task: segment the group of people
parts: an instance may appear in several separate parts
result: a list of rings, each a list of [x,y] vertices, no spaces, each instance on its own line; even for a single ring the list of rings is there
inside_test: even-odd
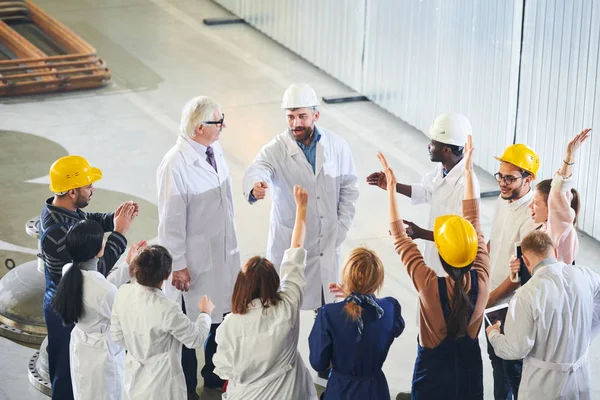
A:
[[[309,365],[328,381],[322,399],[390,399],[390,392],[382,368],[393,340],[402,334],[405,324],[397,299],[376,297],[384,282],[385,268],[376,253],[364,247],[354,248],[340,267],[340,248],[353,222],[359,191],[352,153],[345,140],[316,124],[319,118],[317,93],[307,84],[293,84],[285,91],[282,104],[289,127],[262,148],[245,173],[242,192],[250,204],[273,195],[266,257],[251,257],[242,266],[236,233],[232,182],[219,137],[226,125],[221,106],[212,98],[196,97],[183,108],[179,138],[163,159],[157,171],[159,219],[158,244],[149,246],[144,240],[131,246],[122,264],[116,265],[127,246],[126,233],[139,211],[134,201],[121,204],[114,213],[84,213],[102,172],[77,155],[58,159],[50,168],[51,192],[41,215],[41,246],[46,276],[44,313],[48,329],[48,352],[53,399],[197,399],[197,348],[204,346],[203,386],[220,389],[228,399],[317,399],[316,388],[298,350],[300,310],[315,310],[315,321],[309,337]],[[479,185],[473,171],[471,127],[464,115],[445,112],[430,127],[428,149],[435,168],[414,185],[399,184],[383,153],[378,154],[382,169],[367,176],[367,183],[388,191],[393,244],[419,295],[419,336],[412,388],[413,399],[483,399],[483,364],[478,338],[486,308],[511,301],[505,324],[487,326],[488,350],[494,373],[495,399],[582,399],[591,397],[587,350],[600,325],[600,276],[574,263],[578,245],[575,227],[580,200],[570,181],[577,150],[590,135],[587,129],[570,141],[563,163],[554,178],[532,187],[540,161],[534,151],[523,144],[510,145],[500,158],[499,172],[495,174],[500,190],[490,240],[486,243],[480,225]],[[396,202],[396,192],[410,197],[413,204],[430,203],[432,212],[426,229],[402,218]],[[422,255],[414,240],[427,241]],[[515,244],[521,245],[523,256],[516,259]]]

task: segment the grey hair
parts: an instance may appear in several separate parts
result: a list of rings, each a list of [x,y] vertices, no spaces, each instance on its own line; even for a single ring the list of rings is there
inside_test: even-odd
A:
[[[188,101],[183,108],[182,112],[180,128],[181,133],[186,135],[190,138],[195,138],[195,130],[196,126],[201,125],[203,122],[212,121],[214,112],[221,110],[221,106],[215,99],[205,96],[198,96]]]

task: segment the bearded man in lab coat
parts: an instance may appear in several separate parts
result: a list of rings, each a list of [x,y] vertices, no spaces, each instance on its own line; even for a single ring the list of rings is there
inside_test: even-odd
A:
[[[438,251],[433,240],[433,224],[436,218],[447,214],[462,215],[462,204],[464,193],[464,168],[463,149],[468,137],[472,132],[471,123],[461,114],[453,112],[439,115],[435,120],[429,130],[430,143],[428,145],[430,160],[439,164],[421,178],[420,183],[409,185],[397,183],[396,192],[410,198],[413,205],[424,204],[430,204],[429,222],[426,229],[422,228],[410,221],[404,221],[408,227],[407,232],[412,239],[422,239],[426,241],[425,246],[424,257],[426,264],[441,276],[447,276],[440,263]],[[387,184],[384,172],[375,172],[367,177],[367,183],[387,190]],[[473,175],[473,187],[476,197],[480,197],[480,189],[477,177]]]
[[[182,303],[182,307],[191,320],[196,320],[199,311],[196,306],[203,295],[209,296],[215,305],[210,333],[205,346],[205,365],[202,370],[205,387],[222,388],[224,383],[213,371],[212,357],[216,351],[215,332],[225,314],[231,311],[231,298],[234,283],[240,268],[240,258],[234,221],[234,209],[231,180],[223,149],[217,141],[225,124],[221,107],[214,99],[202,96],[191,99],[183,109],[180,128],[181,132],[174,147],[166,154],[157,171],[159,222],[158,237],[159,243],[171,251],[173,258],[173,269],[172,278],[162,286],[167,296]],[[195,350],[184,347],[182,359],[189,399],[197,399],[197,362]]]
[[[314,310],[334,300],[334,296],[327,290],[329,283],[338,282],[340,247],[351,226],[355,213],[355,204],[359,195],[356,172],[351,151],[346,141],[325,129],[316,125],[320,115],[316,108],[319,104],[315,91],[308,84],[293,84],[285,91],[281,108],[286,110],[288,128],[262,148],[252,164],[246,169],[243,185],[244,196],[251,204],[264,198],[268,189],[272,190],[273,200],[266,257],[279,269],[285,251],[289,246],[294,225],[296,207],[293,194],[294,185],[298,185],[306,189],[311,200],[308,205],[306,244],[307,254],[306,278],[307,284],[304,291],[302,310]]]
[[[486,331],[496,354],[504,359],[524,359],[521,381],[518,394],[519,399],[537,400],[570,399],[584,400],[591,399],[590,374],[588,362],[588,348],[600,329],[600,276],[587,267],[568,265],[557,261],[558,256],[551,239],[546,233],[536,230],[525,236],[521,243],[523,259],[532,277],[527,283],[517,290],[510,302],[504,328],[504,334],[500,333],[500,321],[488,327]]]

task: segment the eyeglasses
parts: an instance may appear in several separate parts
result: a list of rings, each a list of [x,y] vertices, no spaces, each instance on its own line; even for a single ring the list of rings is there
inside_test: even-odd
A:
[[[206,121],[202,123],[204,124],[211,125],[215,125],[220,128],[221,128],[224,122],[224,120],[225,116],[223,112],[222,114],[222,118],[220,120],[216,121]]]
[[[494,176],[497,182],[500,183],[501,181],[507,185],[511,185],[512,184],[519,179],[525,178],[523,177],[525,176],[520,176],[516,177],[508,175],[507,176],[503,176],[502,174],[498,172],[499,173],[494,174]]]

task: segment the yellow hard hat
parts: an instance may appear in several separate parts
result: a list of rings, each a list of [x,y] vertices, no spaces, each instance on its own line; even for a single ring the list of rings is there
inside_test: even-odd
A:
[[[472,224],[463,217],[456,215],[445,215],[437,218],[434,223],[434,241],[442,259],[451,266],[457,268],[462,268],[471,264],[474,260],[476,256],[478,247],[478,236]]]
[[[530,173],[534,180],[538,170],[540,162],[539,156],[529,147],[523,144],[513,144],[505,149],[504,154],[500,157],[494,157],[495,159],[512,164]]]
[[[81,156],[69,155],[61,158],[54,162],[50,168],[49,174],[50,180],[50,190],[55,193],[62,193],[69,190],[89,185],[97,181],[102,178],[102,172],[97,168],[91,167],[87,160]]]

